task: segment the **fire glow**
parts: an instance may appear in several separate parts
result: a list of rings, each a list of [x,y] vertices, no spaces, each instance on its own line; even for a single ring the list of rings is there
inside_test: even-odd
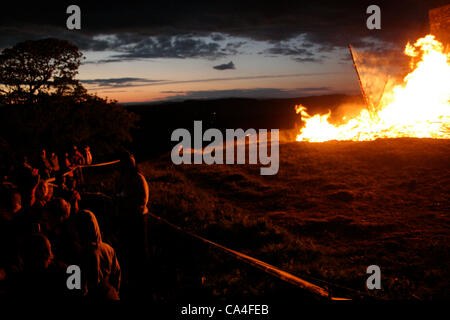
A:
[[[346,140],[361,141],[374,140],[380,138],[390,138],[409,137],[450,139],[450,53],[444,51],[444,46],[431,35],[418,39],[414,45],[407,44],[404,53],[411,58],[411,71],[403,80],[402,84],[393,87],[384,93],[377,107],[371,110],[367,108],[363,109],[358,116],[341,125],[334,125],[328,122],[331,112],[325,115],[310,116],[306,111],[306,107],[300,105],[296,106],[296,112],[300,114],[305,125],[295,139],[299,141],[320,142],[332,140]]]

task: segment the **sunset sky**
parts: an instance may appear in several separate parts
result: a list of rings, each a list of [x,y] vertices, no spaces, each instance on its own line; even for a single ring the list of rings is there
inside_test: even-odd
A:
[[[0,48],[9,47],[20,41],[51,37],[70,40],[79,46],[85,57],[78,76],[92,93],[124,102],[141,102],[174,99],[234,97],[278,98],[335,93],[357,93],[359,89],[347,47],[350,42],[357,48],[374,50],[382,54],[390,50],[401,50],[408,40],[412,41],[428,32],[428,9],[442,5],[448,1],[417,1],[344,1],[276,1],[270,4],[259,2],[204,2],[148,1],[144,4],[127,3],[119,5],[114,3],[78,4],[81,9],[81,30],[68,31],[66,27],[66,6],[75,3],[43,4],[8,4],[2,8],[0,23]],[[371,4],[380,4],[382,16],[382,30],[368,30],[366,26],[366,8]]]

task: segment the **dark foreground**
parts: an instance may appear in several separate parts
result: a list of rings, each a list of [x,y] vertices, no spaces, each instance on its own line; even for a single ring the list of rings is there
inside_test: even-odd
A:
[[[423,139],[391,139],[368,142],[291,143],[282,145],[280,151],[280,170],[277,176],[259,176],[259,166],[209,166],[205,165],[173,166],[166,157],[140,164],[151,185],[150,211],[177,224],[230,248],[243,252],[291,272],[312,282],[329,288],[338,295],[359,298],[368,296],[383,299],[448,299],[450,295],[446,272],[450,266],[449,252],[450,227],[450,141]],[[154,236],[163,242],[157,246],[163,255],[154,264],[178,265],[175,274],[161,277],[168,297],[174,298],[181,294],[192,294],[191,287],[199,288],[207,297],[224,300],[234,298],[268,298],[271,294],[291,297],[293,293],[277,287],[279,281],[220,253],[195,242],[193,246],[185,246],[191,242],[164,230],[154,223]],[[382,290],[370,291],[366,289],[366,267],[374,264],[380,266],[382,274]]]

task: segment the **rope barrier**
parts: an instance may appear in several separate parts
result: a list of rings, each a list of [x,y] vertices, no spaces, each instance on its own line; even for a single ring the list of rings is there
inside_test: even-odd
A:
[[[98,167],[110,165],[115,164],[120,162],[120,160],[116,160],[112,161],[103,163],[96,164],[84,165],[78,165],[77,167],[83,168],[92,167]]]
[[[200,236],[194,233],[187,231],[180,227],[171,223],[168,221],[152,213],[149,213],[150,216],[167,225],[177,230],[212,246],[218,248],[227,253],[249,264],[262,270],[267,273],[272,275],[280,279],[325,298],[329,298],[334,301],[349,300],[352,299],[332,297],[331,296],[330,292],[323,288],[313,284],[292,274],[278,268],[262,261],[237,251],[233,250],[214,242]]]
[[[62,174],[62,176],[66,176],[75,171],[76,169],[81,168],[99,167],[106,166],[118,163],[121,161],[119,160],[116,160],[112,161],[103,163],[86,165],[78,165],[74,167],[68,171]],[[51,178],[45,180],[49,183],[55,181],[55,177]]]

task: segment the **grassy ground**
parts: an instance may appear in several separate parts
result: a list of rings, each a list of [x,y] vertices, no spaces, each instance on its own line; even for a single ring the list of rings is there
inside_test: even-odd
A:
[[[317,278],[387,299],[413,299],[450,298],[449,283],[446,273],[450,266],[450,141],[426,139],[391,139],[369,142],[286,143],[280,146],[280,170],[277,176],[261,176],[257,165],[172,165],[168,156],[139,164],[150,182],[151,190],[150,208],[152,212],[218,243],[243,252],[308,279]],[[382,275],[382,291],[368,291],[365,287],[367,266],[374,264],[380,266]],[[219,291],[236,281],[236,274],[217,273],[214,269],[209,272],[212,287]],[[240,287],[246,286],[241,278]]]

